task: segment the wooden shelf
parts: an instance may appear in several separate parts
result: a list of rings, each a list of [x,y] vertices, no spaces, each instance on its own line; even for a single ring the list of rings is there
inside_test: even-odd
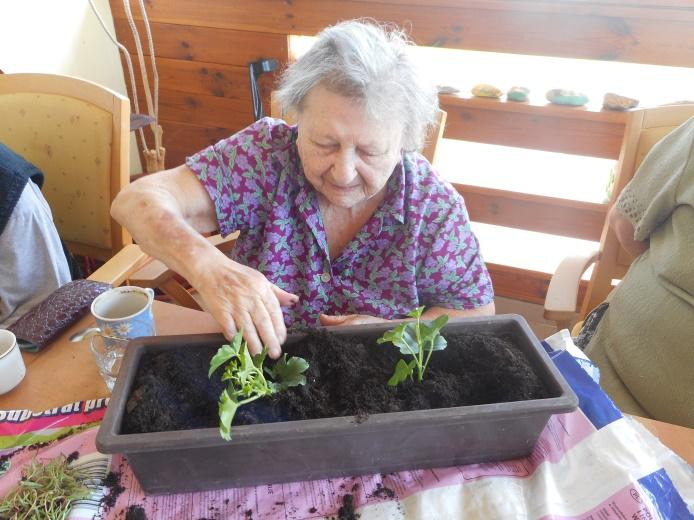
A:
[[[546,101],[536,101],[531,97],[529,101],[522,102],[510,101],[503,99],[499,99],[470,96],[460,93],[455,94],[440,94],[439,98],[441,106],[472,108],[495,111],[560,118],[607,122],[608,123],[625,124],[627,117],[625,111],[617,111],[603,110],[600,103],[593,102],[580,107],[553,104]]]

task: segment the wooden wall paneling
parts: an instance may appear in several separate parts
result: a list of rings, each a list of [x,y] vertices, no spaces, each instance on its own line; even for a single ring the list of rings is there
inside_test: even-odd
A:
[[[160,88],[159,95],[159,116],[162,121],[177,122],[195,125],[202,127],[217,127],[228,128],[237,130],[250,124],[253,120],[251,102],[246,99],[225,98],[209,95],[185,92]],[[144,94],[142,88],[138,86],[139,96],[142,101]]]
[[[188,61],[163,58],[157,58],[157,66],[160,88],[169,90],[227,98],[242,99],[250,101],[249,74],[248,67],[194,61]],[[275,80],[273,75],[264,75],[259,78],[259,86],[263,99],[269,99],[270,93]],[[140,76],[138,74],[137,83],[141,86]],[[150,74],[150,86],[153,78]],[[131,56],[134,61],[136,56]]]
[[[441,107],[449,114],[443,137],[454,139],[556,152],[614,159],[618,159],[625,125],[625,113],[611,112],[590,111],[580,108],[550,105],[536,105],[475,98],[469,99],[452,96],[440,96]]]
[[[418,0],[384,3],[375,1],[255,0],[208,0],[204,2],[156,2],[148,4],[148,16],[153,22],[287,34],[314,34],[322,28],[339,20],[366,16],[411,26],[413,38],[422,45],[524,54],[648,63],[676,66],[690,66],[694,61],[694,40],[690,37],[694,23],[694,7],[662,3],[656,7],[635,5],[626,1],[621,6],[612,2],[547,2],[526,0],[476,1],[440,6],[433,2],[423,5]],[[111,1],[114,17],[124,19],[123,9],[119,2]]]
[[[217,127],[203,127],[172,121],[162,120],[161,124],[164,130],[163,135],[163,141],[168,153],[166,157],[167,168],[175,167],[184,163],[187,156],[197,152],[235,133],[236,129]]]
[[[557,235],[599,242],[607,210],[607,205],[487,188],[461,184],[453,185],[464,198],[471,220],[478,222]]]
[[[170,90],[160,90],[159,98],[161,119],[193,124],[201,126],[213,126],[231,128],[241,128],[251,123],[253,119],[251,103],[245,99],[235,99]]]
[[[156,57],[244,66],[262,57],[277,59],[281,63],[285,63],[288,56],[288,37],[283,34],[226,29],[220,29],[212,27],[199,27],[186,24],[180,25],[154,22],[150,22]],[[127,19],[115,17],[114,22],[119,41],[132,53],[136,52],[133,38]],[[143,41],[143,52],[148,56],[149,50],[144,41],[145,33],[142,21],[135,21]]]
[[[207,95],[160,89],[159,96],[159,113],[160,123],[163,129],[163,144],[166,150],[165,168],[177,167],[185,156],[195,152],[220,139],[230,135],[250,124],[253,119],[250,99],[229,99]],[[154,139],[148,126],[144,130],[148,145],[153,147]],[[145,110],[144,99],[144,92],[140,84],[138,90],[141,110]],[[178,133],[177,137],[170,135],[170,129]],[[269,106],[269,97],[265,106]],[[138,136],[138,146],[141,144]]]

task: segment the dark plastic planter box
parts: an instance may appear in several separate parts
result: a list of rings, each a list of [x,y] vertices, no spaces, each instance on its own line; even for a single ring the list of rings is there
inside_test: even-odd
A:
[[[163,494],[364,474],[385,473],[400,470],[439,467],[516,458],[529,454],[551,415],[575,410],[578,401],[574,393],[551,361],[523,318],[514,314],[452,321],[442,331],[511,333],[550,393],[550,398],[525,401],[395,413],[371,414],[365,422],[357,422],[354,417],[341,417],[233,427],[233,440],[224,442],[216,428],[167,432],[120,435],[121,422],[140,359],[147,352],[157,352],[172,348],[218,345],[224,341],[221,335],[214,334],[141,338],[130,343],[104,419],[95,442],[101,453],[123,453],[146,494]],[[332,328],[335,334],[364,335],[365,339],[375,339],[392,325],[378,325]],[[288,344],[302,336],[290,335]]]

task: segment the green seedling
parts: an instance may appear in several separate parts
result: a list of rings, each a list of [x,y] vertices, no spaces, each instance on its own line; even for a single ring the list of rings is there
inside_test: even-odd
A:
[[[221,379],[228,382],[227,388],[221,393],[219,402],[220,434],[227,441],[231,440],[231,424],[239,407],[265,396],[269,396],[293,386],[303,385],[307,382],[304,374],[309,365],[303,358],[297,357],[287,358],[286,354],[276,362],[272,368],[262,366],[268,354],[266,348],[258,355],[252,357],[240,330],[233,338],[231,344],[222,345],[210,362],[209,377],[221,366],[226,363]]]
[[[391,377],[387,383],[391,386],[396,386],[408,378],[412,379],[416,368],[417,380],[421,383],[433,352],[445,349],[447,345],[446,339],[440,335],[440,330],[448,321],[448,315],[442,315],[430,322],[421,322],[421,316],[425,308],[421,306],[407,314],[415,320],[402,324],[389,331],[385,332],[382,337],[377,340],[378,344],[390,342],[399,349],[403,355],[412,356],[412,359],[408,362],[403,359],[399,360]]]
[[[6,519],[63,520],[67,518],[75,502],[89,498],[91,493],[84,483],[91,477],[85,470],[72,467],[63,454],[46,462],[35,459],[23,469],[22,476],[17,485],[0,503],[0,518]]]

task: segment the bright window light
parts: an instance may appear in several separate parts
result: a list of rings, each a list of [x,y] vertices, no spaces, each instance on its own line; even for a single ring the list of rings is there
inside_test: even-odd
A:
[[[494,145],[447,139],[443,139],[437,151],[437,168],[444,178],[452,182],[525,193],[598,203],[607,201],[607,183],[616,161],[598,158]]]
[[[472,86],[479,83],[487,83],[497,86],[505,92],[512,86],[524,86],[530,89],[531,101],[544,103],[546,91],[556,88],[564,88],[584,92],[599,109],[605,92],[612,92],[640,99],[640,107],[693,99],[691,86],[694,82],[694,68],[647,65],[621,62],[548,57],[413,46],[413,55],[419,64],[436,84],[452,86],[460,90],[461,95],[469,97]],[[291,36],[290,41],[290,52],[293,57],[301,56],[315,40],[311,36]]]
[[[485,262],[498,264],[547,273],[553,273],[564,258],[570,255],[585,254],[598,250],[599,243],[595,242],[524,230],[509,228],[488,224],[472,222],[471,227],[478,239],[483,257]],[[583,279],[590,279],[590,269],[584,274]]]

